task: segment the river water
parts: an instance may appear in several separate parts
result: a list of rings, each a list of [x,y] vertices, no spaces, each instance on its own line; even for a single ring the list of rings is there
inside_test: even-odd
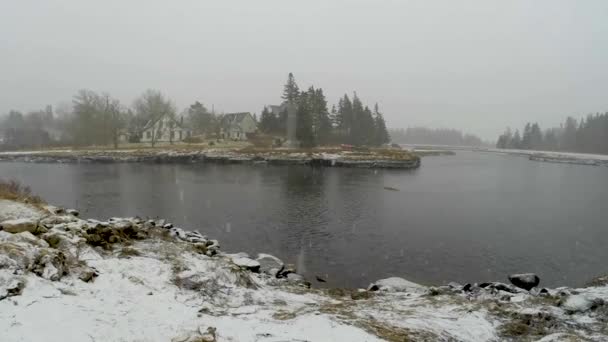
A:
[[[104,218],[115,216],[156,216],[166,218],[178,226],[197,230],[220,241],[223,250],[233,252],[244,251],[249,253],[268,252],[296,265],[311,280],[318,274],[331,286],[367,286],[371,281],[390,276],[399,276],[425,284],[442,284],[451,281],[465,282],[505,281],[508,274],[514,272],[536,272],[545,286],[580,285],[594,276],[608,273],[608,168],[535,162],[524,157],[474,152],[459,152],[454,156],[425,157],[419,170],[409,171],[330,168],[313,168],[300,166],[108,164],[58,164],[0,163],[0,177],[21,180],[50,203],[80,209],[83,217]]]

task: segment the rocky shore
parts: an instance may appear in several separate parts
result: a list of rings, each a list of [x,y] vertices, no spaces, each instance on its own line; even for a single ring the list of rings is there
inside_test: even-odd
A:
[[[315,289],[290,265],[269,254],[223,253],[218,242],[195,230],[185,230],[163,220],[139,218],[110,218],[103,221],[79,218],[77,211],[0,199],[0,333],[1,341],[269,341],[608,341],[608,277],[597,279],[584,288],[542,288],[542,279],[533,274],[510,275],[507,283],[501,282],[424,286],[396,277],[380,280],[363,289]]]
[[[13,152],[0,152],[0,161],[9,161],[43,163],[181,163],[255,164],[282,165],[305,165],[331,167],[376,168],[399,169],[413,169],[420,167],[420,157],[405,151],[392,151],[388,154],[381,151],[371,151],[361,152],[328,150],[327,152],[321,150],[311,152],[296,150],[247,151],[237,150],[215,150],[211,149],[201,150],[175,149],[170,150],[160,149],[152,150],[114,150],[97,151],[93,150],[85,151],[77,150]]]

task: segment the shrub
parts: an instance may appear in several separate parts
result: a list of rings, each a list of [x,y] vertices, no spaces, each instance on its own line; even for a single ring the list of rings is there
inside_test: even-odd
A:
[[[247,136],[249,140],[255,147],[262,147],[269,148],[273,146],[274,139],[272,136],[261,134],[251,134]]]
[[[191,144],[196,144],[201,143],[204,141],[199,137],[188,137],[184,139],[183,138],[183,142]]]
[[[7,181],[0,179],[0,199],[5,199],[35,204],[39,204],[43,203],[42,199],[38,196],[32,195],[31,190],[29,187],[21,185],[18,181],[13,180]]]

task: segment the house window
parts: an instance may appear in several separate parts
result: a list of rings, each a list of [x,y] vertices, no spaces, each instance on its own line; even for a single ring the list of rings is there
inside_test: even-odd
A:
[[[174,131],[171,131],[170,134],[170,139],[174,139]]]
[[[151,139],[151,132],[149,131],[146,132],[146,137],[149,139]]]

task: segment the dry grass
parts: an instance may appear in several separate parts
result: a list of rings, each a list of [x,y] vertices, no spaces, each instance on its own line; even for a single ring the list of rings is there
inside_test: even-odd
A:
[[[8,180],[8,181],[0,179],[0,199],[4,199],[22,202],[37,205],[44,204],[44,201],[38,196],[32,194],[31,190],[28,186],[24,186],[17,181],[13,180]]]

